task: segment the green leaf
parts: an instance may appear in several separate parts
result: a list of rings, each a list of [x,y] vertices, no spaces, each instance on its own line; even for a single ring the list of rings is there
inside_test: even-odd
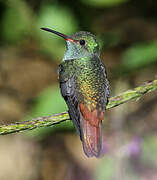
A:
[[[93,6],[100,7],[108,7],[118,5],[122,3],[124,3],[128,1],[129,0],[85,0],[87,1],[82,0],[83,3]]]
[[[61,96],[59,86],[52,86],[54,87],[50,87],[42,92],[37,98],[36,101],[36,103],[32,109],[31,115],[29,116],[34,117],[45,116],[55,114],[60,112],[67,111],[67,107],[65,102],[63,98]],[[67,130],[71,129],[72,131],[73,127],[71,120],[70,122],[67,123],[67,122],[59,124],[59,125],[52,128],[50,127],[46,128],[42,128],[34,130],[31,131],[26,134],[30,136],[31,137],[35,137],[39,139],[43,138],[54,131],[64,129],[64,130],[68,129]],[[28,117],[27,118],[28,120]]]
[[[4,12],[4,16],[2,20],[2,33],[5,40],[6,41],[13,43],[14,43],[21,39],[24,35],[28,33],[29,29],[29,24],[28,20],[25,16],[21,16],[21,13],[18,8],[10,7],[12,8],[7,8],[5,14]]]
[[[64,99],[61,97],[60,90],[58,85],[57,85],[50,87],[42,92],[37,98],[36,103],[32,110],[32,116],[34,117],[47,115],[52,114],[58,113],[64,111],[68,110],[67,109]]]
[[[152,64],[153,63],[157,61],[157,42],[155,41],[151,42],[150,42],[142,44],[138,44],[128,49],[123,55],[122,59],[122,63],[126,68],[131,69],[137,68]]]
[[[69,35],[69,34],[73,34],[76,31],[77,27],[76,19],[74,17],[70,9],[59,6],[46,5],[41,8],[38,19],[37,20],[39,33],[39,37],[42,51],[45,52],[50,55],[54,56],[58,61],[62,57],[65,51],[65,43],[63,39],[62,38],[50,33],[40,30],[41,27],[46,27],[51,28],[55,30]]]

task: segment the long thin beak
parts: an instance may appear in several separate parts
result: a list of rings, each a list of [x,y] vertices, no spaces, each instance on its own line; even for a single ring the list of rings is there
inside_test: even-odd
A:
[[[67,41],[75,41],[66,35],[51,29],[47,28],[41,28],[42,30],[50,32],[55,34],[63,38]]]

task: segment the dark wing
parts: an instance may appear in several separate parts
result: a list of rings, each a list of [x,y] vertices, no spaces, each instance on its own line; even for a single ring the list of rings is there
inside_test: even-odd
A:
[[[103,104],[103,108],[106,109],[106,106],[108,102],[108,100],[110,93],[110,87],[109,82],[107,78],[107,75],[105,67],[103,63],[101,61],[102,76],[103,74],[104,84],[103,82],[104,87],[102,88],[104,88],[104,92],[102,97],[103,99],[102,100]]]
[[[72,119],[74,125],[77,132],[80,137],[81,141],[82,140],[81,136],[80,119],[80,110],[78,106],[77,95],[76,96],[75,85],[75,79],[74,75],[71,70],[67,75],[67,71],[65,72],[63,67],[61,64],[59,67],[59,75],[60,87],[61,93],[64,99],[65,100],[68,107],[68,111],[71,119]]]

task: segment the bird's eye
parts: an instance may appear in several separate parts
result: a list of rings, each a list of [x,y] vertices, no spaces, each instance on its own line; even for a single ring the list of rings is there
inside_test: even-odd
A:
[[[85,40],[81,40],[79,41],[80,45],[85,45]]]

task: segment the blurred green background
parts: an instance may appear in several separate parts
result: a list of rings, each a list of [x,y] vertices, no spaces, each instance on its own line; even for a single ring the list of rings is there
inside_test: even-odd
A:
[[[1,29],[0,38],[0,124],[7,124],[32,118],[67,111],[66,105],[60,94],[57,71],[57,68],[65,52],[65,44],[64,40],[52,34],[40,30],[40,27],[47,27],[69,35],[81,30],[89,31],[96,35],[101,47],[101,58],[106,66],[111,87],[111,96],[130,89],[155,78],[157,74],[157,1],[149,0],[138,1],[136,0],[78,0],[76,1],[68,0],[0,0],[0,25]],[[86,158],[83,152],[81,143],[75,131],[71,122],[62,123],[52,128],[42,128],[28,132],[5,136],[0,136],[0,179],[5,180],[62,180],[132,180],[153,180],[157,179],[157,159],[156,155],[157,147],[157,99],[156,92],[144,96],[144,97],[138,101],[128,103],[107,111],[104,122],[103,138],[104,146],[103,144],[104,157],[100,159],[90,159]]]

